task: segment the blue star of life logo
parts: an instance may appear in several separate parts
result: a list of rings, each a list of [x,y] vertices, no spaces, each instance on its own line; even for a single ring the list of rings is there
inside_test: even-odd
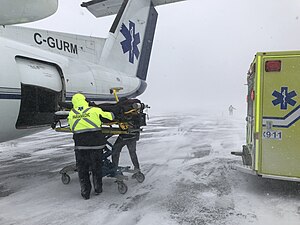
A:
[[[140,35],[139,33],[135,33],[135,23],[134,23],[131,21],[129,21],[129,30],[124,23],[122,24],[120,32],[122,33],[125,38],[125,40],[120,43],[122,47],[123,51],[124,54],[128,52],[129,52],[129,62],[133,64],[134,62],[134,58],[138,59],[140,54],[140,52],[138,48],[138,44],[140,44]]]
[[[280,109],[285,110],[287,109],[288,105],[294,106],[296,103],[296,101],[292,99],[297,95],[295,91],[288,92],[288,87],[281,87],[281,92],[279,92],[275,90],[272,94],[276,99],[272,101],[273,105],[275,106],[279,104],[280,104]]]

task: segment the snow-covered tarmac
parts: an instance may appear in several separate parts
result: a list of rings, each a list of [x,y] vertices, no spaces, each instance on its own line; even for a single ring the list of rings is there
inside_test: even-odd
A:
[[[157,116],[149,119],[138,145],[138,154],[146,179],[142,184],[133,179],[125,181],[128,187],[128,192],[123,195],[118,192],[116,184],[113,179],[104,178],[104,191],[99,197],[92,194],[90,200],[83,200],[80,195],[77,174],[71,174],[71,183],[67,185],[62,184],[59,170],[66,165],[74,162],[73,142],[70,134],[58,133],[50,130],[13,141],[0,144],[0,225],[7,225],[91,225],[175,225],[179,224],[208,225],[300,225],[300,183],[264,179],[239,172],[234,167],[242,162],[239,157],[233,156],[229,152],[240,150],[245,141],[245,123],[243,119],[202,115],[190,116]],[[121,152],[121,165],[131,165],[127,148]]]

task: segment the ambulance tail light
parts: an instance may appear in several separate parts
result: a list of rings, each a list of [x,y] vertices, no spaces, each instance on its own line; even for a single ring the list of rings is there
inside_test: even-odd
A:
[[[252,88],[250,96],[252,102],[253,100],[254,102],[255,96],[255,92]]]
[[[250,95],[246,95],[246,102],[248,103],[250,101],[254,101],[255,97],[255,93],[253,89],[251,89]]]
[[[281,70],[281,60],[273,60],[269,61],[266,61],[265,66],[265,71],[268,72],[280,72]]]

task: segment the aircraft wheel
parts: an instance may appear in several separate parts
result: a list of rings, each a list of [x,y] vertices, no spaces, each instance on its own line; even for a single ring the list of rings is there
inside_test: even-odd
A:
[[[127,185],[123,182],[119,182],[118,185],[118,189],[119,193],[124,194],[126,193],[128,189]]]
[[[143,173],[139,172],[135,174],[134,173],[134,178],[140,183],[142,183],[145,179],[145,175]]]
[[[63,175],[62,173],[61,181],[62,179],[62,183],[66,185],[69,184],[71,179],[69,175],[64,173]]]

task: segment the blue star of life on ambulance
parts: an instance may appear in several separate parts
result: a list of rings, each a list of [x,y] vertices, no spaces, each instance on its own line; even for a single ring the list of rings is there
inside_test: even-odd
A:
[[[139,33],[135,33],[135,23],[134,23],[131,21],[129,21],[129,30],[124,23],[122,24],[120,32],[122,33],[125,38],[125,40],[120,43],[122,47],[123,51],[123,52],[125,55],[128,51],[129,53],[129,62],[133,64],[134,62],[134,58],[138,59],[140,54],[140,52],[138,48],[138,46],[140,43],[140,35]]]
[[[288,92],[288,87],[281,87],[281,92],[279,92],[275,90],[272,94],[276,99],[272,101],[273,105],[275,106],[279,104],[280,104],[280,109],[285,110],[287,109],[288,105],[294,106],[297,102],[294,100],[292,99],[296,96],[297,96],[296,92],[294,90],[290,92]]]

